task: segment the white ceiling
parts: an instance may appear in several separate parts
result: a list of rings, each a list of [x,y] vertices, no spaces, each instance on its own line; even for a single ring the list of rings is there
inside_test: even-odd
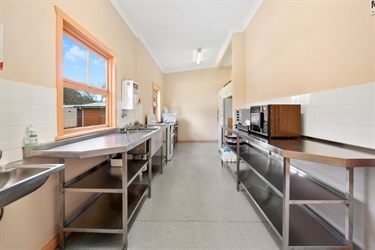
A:
[[[111,0],[112,3],[134,34],[141,40],[161,69],[165,73],[184,71],[215,67],[218,66],[230,41],[231,33],[243,31],[261,4],[262,0],[144,0]],[[200,65],[195,64],[196,51],[199,47],[203,50]]]

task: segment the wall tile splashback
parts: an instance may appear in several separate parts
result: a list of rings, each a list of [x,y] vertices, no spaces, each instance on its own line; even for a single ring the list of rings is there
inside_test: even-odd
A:
[[[23,156],[22,151],[23,142],[28,124],[33,124],[34,128],[38,135],[39,142],[47,142],[54,141],[57,131],[56,94],[56,89],[29,84],[0,79],[0,148],[3,152],[3,156],[0,161],[0,165],[21,160]]]
[[[262,102],[253,103],[245,105],[246,109],[251,106],[269,103],[276,104],[301,104],[302,121],[303,135],[322,139],[340,142],[348,144],[370,148],[375,148],[375,83],[369,83],[367,84],[358,85],[342,88],[282,98],[270,100]]]

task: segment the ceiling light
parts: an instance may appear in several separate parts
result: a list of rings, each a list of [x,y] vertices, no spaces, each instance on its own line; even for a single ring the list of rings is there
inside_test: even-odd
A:
[[[202,49],[197,49],[196,58],[196,63],[199,64],[200,64],[201,58]]]

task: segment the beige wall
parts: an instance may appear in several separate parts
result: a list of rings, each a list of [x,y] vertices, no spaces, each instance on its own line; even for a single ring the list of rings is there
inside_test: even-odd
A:
[[[1,22],[4,26],[4,69],[1,73],[1,78],[9,80],[55,88],[56,80],[55,67],[56,63],[55,18],[54,4],[76,21],[90,33],[112,50],[116,55],[116,89],[120,89],[120,82],[124,79],[134,79],[140,86],[140,94],[145,114],[149,112],[151,105],[151,97],[152,81],[163,89],[163,73],[142,43],[128,28],[109,1],[81,1],[77,2],[65,0],[66,1],[1,1]],[[119,90],[117,92],[117,100],[121,99]]]
[[[246,87],[246,55],[245,51],[246,47],[245,38],[245,34],[242,32],[232,34],[231,44],[232,48],[232,70],[231,77],[233,85],[233,111],[236,109],[241,109],[246,103],[246,92],[244,91]]]
[[[56,195],[58,191],[58,175],[52,175],[44,185],[36,191],[9,205],[4,208],[4,216],[0,224],[0,250],[16,249],[39,250],[57,234],[58,226],[58,219],[57,215],[58,207],[58,196]]]
[[[141,84],[141,88],[139,92],[139,96],[141,97],[142,105],[144,116],[142,122],[145,122],[146,116],[150,111],[152,107],[152,83],[156,84],[161,90],[161,103],[163,103],[164,87],[163,89],[164,83],[164,74],[162,73],[150,54],[141,42],[138,39],[137,60],[137,64],[136,77],[137,81]]]
[[[375,67],[374,55],[375,41],[375,17],[369,14],[369,1],[350,1],[346,2],[320,1],[270,1],[266,0],[260,7],[254,18],[245,30],[246,40],[246,102],[248,103],[281,97],[366,83],[375,81],[374,71]]]
[[[55,13],[54,6],[56,5],[116,54],[116,89],[120,89],[120,82],[124,79],[133,79],[140,84],[140,96],[146,113],[151,107],[151,96],[152,82],[156,83],[163,90],[163,74],[142,43],[133,34],[117,13],[110,1],[73,1],[69,0],[31,1],[8,1],[0,0],[0,22],[4,27],[4,68],[0,73],[0,78],[16,82],[42,86],[49,88],[55,88],[56,82],[56,75],[55,68],[56,62]],[[58,233],[57,222],[58,215],[57,202],[58,193],[57,184],[57,174],[50,177],[46,184],[24,199],[19,200],[5,208],[5,214],[3,219],[0,223],[0,249],[40,249],[44,246]],[[77,164],[66,163],[69,169],[76,168]],[[119,90],[116,94],[117,102],[121,99]],[[79,166],[87,165],[87,161],[78,163]]]
[[[164,104],[170,110],[174,110],[178,111],[179,132],[179,140],[186,141],[198,141],[217,140],[217,106],[218,92],[222,87],[226,83],[230,80],[230,68],[225,67],[220,69],[215,68],[166,74],[164,84]]]

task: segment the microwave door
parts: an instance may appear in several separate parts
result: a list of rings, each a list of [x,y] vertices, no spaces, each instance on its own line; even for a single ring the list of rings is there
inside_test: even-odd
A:
[[[251,130],[258,132],[260,132],[261,118],[261,113],[251,113],[250,118]]]

